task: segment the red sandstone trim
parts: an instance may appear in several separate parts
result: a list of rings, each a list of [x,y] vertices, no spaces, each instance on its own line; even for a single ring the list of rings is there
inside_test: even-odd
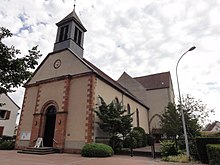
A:
[[[40,84],[45,84],[55,82],[64,80],[68,78],[72,79],[82,77],[87,76],[92,74],[92,72],[85,72],[87,73],[82,73],[75,75],[66,75],[58,77],[52,78],[45,80],[38,81],[35,83],[31,84],[27,84],[25,85],[26,89],[28,87],[38,86]]]
[[[38,88],[36,102],[35,109],[35,113],[39,112],[38,111],[40,99],[41,93],[41,88],[42,88],[40,84],[38,87]]]
[[[58,143],[54,143],[55,147],[56,147],[63,150],[64,148],[65,140],[66,130],[67,120],[68,106],[69,98],[71,83],[71,77],[66,77],[66,80],[64,81],[63,96],[61,108],[59,112],[57,112],[56,120],[55,135],[54,137],[57,142]]]
[[[93,110],[95,103],[94,104],[95,96],[95,89],[97,81],[97,78],[93,75],[89,77],[88,82],[87,96],[86,115],[86,120],[85,127],[86,125],[85,136],[85,141],[86,143],[90,143],[94,141],[94,115]]]

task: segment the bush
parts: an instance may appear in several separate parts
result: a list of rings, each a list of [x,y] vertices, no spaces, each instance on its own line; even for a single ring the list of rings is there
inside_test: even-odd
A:
[[[3,150],[10,150],[14,149],[15,145],[15,137],[7,136],[2,136],[0,140],[0,149]]]
[[[207,151],[208,155],[209,165],[220,165],[220,145],[218,144],[214,145],[216,144],[208,144],[207,147]]]
[[[123,146],[123,143],[122,138],[121,140],[118,136],[114,136],[110,138],[109,145],[113,148],[114,152],[120,151],[121,150]]]
[[[147,146],[148,142],[147,140],[147,136],[144,129],[141,127],[134,127],[133,130],[137,131],[141,134],[142,138],[142,143],[140,147],[144,147]]]
[[[4,141],[0,143],[0,149],[3,150],[10,150],[14,149],[15,145],[14,141]]]
[[[163,157],[167,157],[172,155],[176,155],[178,154],[177,150],[175,146],[175,142],[170,140],[165,140],[167,141],[163,141],[159,144],[161,144],[161,149],[160,147],[161,151],[161,156]]]
[[[113,155],[114,154],[113,149],[109,146],[105,144],[99,143],[92,143],[90,144],[86,144],[83,148],[81,154],[81,155],[85,157],[109,157]]]
[[[5,136],[5,135],[0,138],[0,143],[4,141],[15,141],[15,138],[17,137],[13,136]]]
[[[134,129],[131,133],[131,136],[135,138],[137,142],[137,147],[139,147],[137,148],[142,147],[143,140],[142,135],[139,131],[135,130]]]
[[[199,157],[202,163],[208,164],[208,158],[206,145],[209,144],[220,144],[220,138],[216,138],[212,137],[211,139],[211,137],[207,138],[201,137],[203,138],[196,138],[196,142],[197,148],[199,155]]]
[[[173,162],[188,163],[189,163],[189,159],[188,159],[187,155],[181,154],[179,155],[173,156],[163,157],[162,160],[164,161]]]
[[[132,149],[137,148],[137,140],[133,137],[128,136],[124,139],[123,143],[123,147],[126,148],[134,148]]]

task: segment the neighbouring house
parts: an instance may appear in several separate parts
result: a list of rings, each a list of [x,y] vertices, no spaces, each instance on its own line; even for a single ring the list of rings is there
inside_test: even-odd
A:
[[[216,121],[210,124],[207,124],[205,128],[202,130],[205,132],[219,132],[220,130],[220,122],[218,121]]]
[[[75,152],[79,152],[86,143],[95,142],[97,138],[105,136],[96,123],[97,117],[93,111],[99,104],[98,96],[101,96],[108,104],[113,100],[121,102],[130,114],[134,112],[133,119],[133,126],[140,126],[149,134],[149,111],[148,104],[134,95],[127,89],[112,79],[98,68],[88,61],[83,56],[83,49],[84,33],[87,31],[74,11],[57,23],[58,29],[53,52],[49,53],[33,74],[32,78],[25,83],[25,91],[20,121],[17,132],[16,145],[16,149],[22,149],[27,147],[34,146],[39,137],[43,139],[44,146],[49,147],[54,147],[62,151],[71,153]]]
[[[9,96],[5,94],[1,94],[0,97],[0,103],[4,104],[1,106],[0,107],[0,137],[3,136],[14,136],[15,134],[16,124],[16,120],[18,112],[20,108],[19,107]]]
[[[161,115],[168,104],[169,102],[174,103],[175,98],[173,88],[171,76],[170,72],[166,72],[149,75],[145,76],[137,77],[133,78],[126,73],[124,72],[118,80],[118,83],[128,90],[135,96],[140,99],[143,103],[147,104],[150,109],[149,112],[149,127],[151,132],[155,137],[159,139],[162,135],[162,133],[160,127],[160,123]]]

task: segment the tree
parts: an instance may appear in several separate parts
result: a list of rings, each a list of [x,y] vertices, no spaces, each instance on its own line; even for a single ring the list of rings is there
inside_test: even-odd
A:
[[[118,136],[122,136],[123,140],[124,139],[126,135],[130,133],[132,126],[132,121],[133,121],[132,117],[133,113],[131,114],[125,114],[126,110],[123,107],[122,103],[119,103],[115,101],[113,101],[109,104],[107,105],[104,100],[100,95],[99,98],[101,104],[102,105],[98,106],[98,110],[95,110],[95,112],[99,118],[101,120],[96,123],[99,125],[99,126],[103,131],[108,133],[110,137]]]
[[[15,56],[21,54],[19,50],[14,47],[16,46],[7,47],[3,42],[4,39],[12,36],[12,33],[7,29],[3,27],[0,27],[0,94],[6,93],[15,91],[12,88],[16,88],[22,85],[26,80],[30,78],[32,74],[31,70],[36,68],[34,67],[38,65],[37,58],[38,60],[41,56],[40,51],[37,50],[38,46],[34,46],[30,51],[29,49],[29,54],[19,58]]]
[[[192,96],[188,94],[182,99],[182,107],[185,113],[186,111],[187,113],[191,118],[198,119],[199,124],[202,125],[206,123],[208,121],[210,114],[214,114],[214,109],[212,109],[208,108],[206,104],[205,105],[201,99],[196,99]]]
[[[161,123],[160,121],[162,132],[167,135],[165,136],[172,137],[174,140],[176,137],[176,135],[180,135],[182,134],[181,125],[181,116],[176,107],[173,103],[168,103],[167,107],[165,109],[164,113],[162,114]]]
[[[188,94],[186,97],[183,97],[182,102],[182,109],[184,113],[184,115],[187,131],[189,137],[194,137],[201,134],[200,133],[200,132],[202,124],[206,121],[209,116],[209,114],[214,112],[214,110],[212,109],[208,109],[207,107],[200,99],[198,100]],[[175,137],[176,135],[183,136],[183,131],[182,120],[180,110],[180,105],[175,106],[174,104],[170,103],[169,103],[164,112],[162,115],[161,124],[162,131],[170,137]]]

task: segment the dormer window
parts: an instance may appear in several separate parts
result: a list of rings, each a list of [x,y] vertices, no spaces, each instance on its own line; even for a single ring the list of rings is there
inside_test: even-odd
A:
[[[81,46],[81,42],[82,32],[76,27],[75,26],[74,40],[77,45]]]
[[[59,42],[66,40],[67,40],[68,36],[68,27],[69,29],[68,25],[61,27],[60,31]]]

